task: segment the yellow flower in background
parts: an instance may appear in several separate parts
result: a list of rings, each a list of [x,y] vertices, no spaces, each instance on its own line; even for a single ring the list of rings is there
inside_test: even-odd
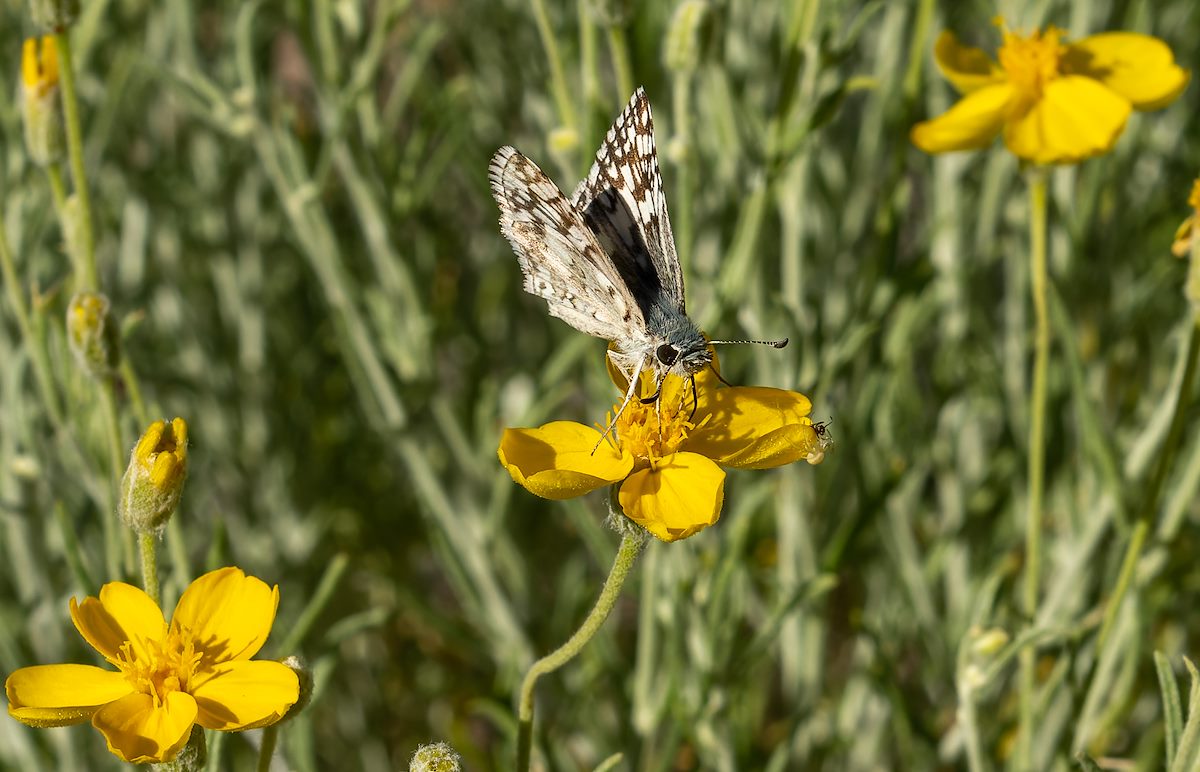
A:
[[[37,39],[32,38],[24,40],[22,54],[22,82],[27,95],[40,98],[58,88],[59,76],[57,52],[54,38],[50,35]]]
[[[193,581],[180,598],[168,626],[160,609],[143,590],[118,581],[104,585],[98,595],[78,603],[72,597],[69,611],[78,632],[118,670],[75,664],[40,665],[18,669],[5,680],[9,714],[22,723],[38,727],[64,726],[89,721],[105,736],[110,751],[130,763],[170,761],[187,742],[194,724],[210,729],[231,731],[265,726],[277,722],[298,699],[299,686],[296,674],[280,662],[251,660],[265,642],[273,624],[279,597],[278,590],[232,566],[210,572]]]
[[[961,45],[952,32],[943,32],[935,44],[935,58],[940,70],[964,97],[942,116],[917,124],[911,131],[912,142],[927,153],[986,148],[1002,130],[1006,146],[1017,157],[1039,164],[1072,163],[1109,151],[1121,133],[1132,110],[1145,111],[1163,108],[1181,94],[1191,75],[1176,64],[1170,48],[1159,39],[1138,33],[1114,32],[1093,35],[1073,43],[1064,42],[1062,31],[1052,26],[1025,36],[1010,31],[1002,20],[996,20],[1004,38],[995,63],[980,49]]]
[[[1172,253],[1177,257],[1187,257],[1190,253],[1195,221],[1200,208],[1200,179],[1196,179],[1187,203],[1194,210],[1177,229],[1172,247]]]
[[[22,53],[22,111],[27,149],[33,161],[42,166],[59,161],[65,155],[65,134],[59,90],[59,76],[58,59],[55,40],[51,35],[37,39],[28,39],[24,41]]]
[[[633,398],[615,424],[616,443],[610,439],[596,447],[602,435],[598,429],[569,421],[556,421],[534,429],[507,429],[497,450],[501,462],[519,485],[544,498],[559,500],[579,496],[605,485],[619,484],[617,498],[625,515],[668,543],[691,535],[716,522],[722,509],[725,468],[765,469],[805,459],[818,464],[828,441],[819,437],[808,418],[812,405],[805,395],[780,389],[723,386],[711,370],[696,376],[695,401],[689,380],[668,375],[657,403],[645,404]]]

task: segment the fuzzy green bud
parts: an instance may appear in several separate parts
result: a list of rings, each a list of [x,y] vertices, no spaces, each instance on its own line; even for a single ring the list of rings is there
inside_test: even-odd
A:
[[[296,674],[299,684],[298,699],[287,711],[278,723],[289,721],[301,713],[311,700],[313,688],[313,679],[311,669],[302,657],[293,655],[282,659],[281,663],[290,669]]]
[[[461,758],[448,743],[438,743],[419,746],[410,761],[409,772],[461,772]]]
[[[177,417],[169,423],[159,420],[150,425],[132,452],[130,462],[121,482],[119,513],[123,523],[139,533],[153,532],[163,528],[178,505],[187,475],[187,427],[183,419]]]
[[[559,127],[552,130],[548,136],[548,146],[553,153],[568,153],[574,151],[579,145],[579,134],[576,129],[568,127]]]
[[[204,730],[196,724],[192,729],[188,741],[185,745],[172,760],[149,765],[152,772],[199,772],[207,767],[207,750]]]
[[[703,0],[686,0],[677,6],[667,30],[663,51],[664,66],[670,71],[678,73],[689,73],[695,70],[699,64],[701,44],[700,33],[708,11],[708,3]]]
[[[72,24],[79,14],[79,0],[29,0],[30,12],[34,22],[40,27],[51,32],[61,31]]]
[[[66,318],[66,328],[68,344],[79,365],[86,373],[95,378],[102,378],[111,375],[119,360],[119,333],[111,314],[110,303],[105,294],[89,291],[80,291],[73,296],[68,306]]]
[[[54,37],[46,36],[41,39],[25,39],[22,56],[22,113],[27,152],[36,165],[45,166],[60,161],[65,155],[65,127],[60,96],[57,52]]]

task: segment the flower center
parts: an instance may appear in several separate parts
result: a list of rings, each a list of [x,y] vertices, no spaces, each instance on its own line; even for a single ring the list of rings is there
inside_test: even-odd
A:
[[[1065,47],[1060,44],[1061,31],[1051,25],[1044,31],[1036,30],[1026,38],[1010,31],[1007,26],[1000,22],[1004,42],[998,52],[999,61],[1009,80],[1020,92],[1021,102],[1027,105],[1041,98],[1045,85],[1059,76],[1059,58]]]
[[[698,425],[692,421],[692,393],[690,389],[669,390],[653,403],[647,404],[635,397],[628,404],[616,423],[615,431],[623,449],[631,453],[639,463],[648,463],[651,468],[655,468],[661,459],[676,452],[692,430]]]
[[[200,654],[196,652],[192,637],[189,632],[172,625],[162,640],[151,640],[143,639],[137,642],[127,641],[122,645],[117,665],[136,690],[152,696],[156,706],[161,705],[172,691],[189,691],[191,679],[199,664]]]

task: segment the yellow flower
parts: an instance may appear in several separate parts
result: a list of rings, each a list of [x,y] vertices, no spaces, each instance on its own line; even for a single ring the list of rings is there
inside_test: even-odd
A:
[[[1187,203],[1194,210],[1177,229],[1172,247],[1172,253],[1177,257],[1185,257],[1190,254],[1194,225],[1197,215],[1200,210],[1200,179],[1196,179]]]
[[[807,417],[812,407],[807,397],[795,392],[770,388],[722,386],[710,370],[696,376],[695,401],[689,380],[669,375],[655,404],[632,399],[614,425],[618,442],[608,441],[596,447],[602,435],[597,429],[568,421],[555,421],[534,429],[506,429],[498,450],[500,460],[516,482],[538,496],[559,500],[582,495],[602,486],[620,483],[617,498],[624,513],[660,539],[669,542],[689,536],[716,522],[722,509],[725,467],[763,469],[807,459],[818,464],[824,445]]]
[[[914,126],[911,141],[927,153],[984,148],[1003,130],[1005,145],[1017,157],[1039,164],[1072,163],[1109,151],[1121,133],[1132,110],[1147,111],[1165,107],[1182,92],[1191,74],[1176,65],[1170,48],[1159,39],[1137,33],[1115,32],[1092,35],[1074,43],[1064,43],[1062,31],[1052,26],[1024,37],[1009,30],[1002,20],[996,20],[1004,38],[995,63],[980,49],[963,46],[951,32],[944,31],[935,44],[935,58],[940,70],[964,97],[945,114]]]
[[[233,566],[209,572],[191,583],[180,598],[168,626],[159,607],[140,589],[118,581],[104,585],[98,595],[78,603],[72,597],[69,610],[77,630],[117,671],[77,664],[40,665],[18,669],[5,680],[10,716],[35,727],[56,727],[89,721],[105,736],[110,751],[130,763],[169,762],[187,742],[194,724],[210,729],[230,731],[265,726],[277,722],[298,699],[298,678],[291,669],[275,661],[251,661],[270,633],[278,603],[278,587],[271,587]]]

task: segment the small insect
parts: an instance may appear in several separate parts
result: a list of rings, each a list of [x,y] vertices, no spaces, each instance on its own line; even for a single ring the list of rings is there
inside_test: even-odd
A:
[[[524,277],[523,290],[547,300],[549,312],[584,333],[612,341],[609,357],[628,379],[629,388],[604,437],[637,391],[641,373],[652,371],[656,392],[642,401],[655,402],[668,373],[695,380],[695,375],[713,363],[709,342],[686,314],[683,276],[672,233],[655,148],[650,102],[642,88],[638,88],[603,140],[590,171],[569,199],[533,161],[507,145],[496,152],[489,167],[490,186],[501,213],[500,228],[512,245]],[[783,348],[784,341],[748,341]]]
[[[812,424],[812,427],[817,437],[823,440],[829,437],[828,427],[832,422],[831,418],[830,420],[822,421]]]

